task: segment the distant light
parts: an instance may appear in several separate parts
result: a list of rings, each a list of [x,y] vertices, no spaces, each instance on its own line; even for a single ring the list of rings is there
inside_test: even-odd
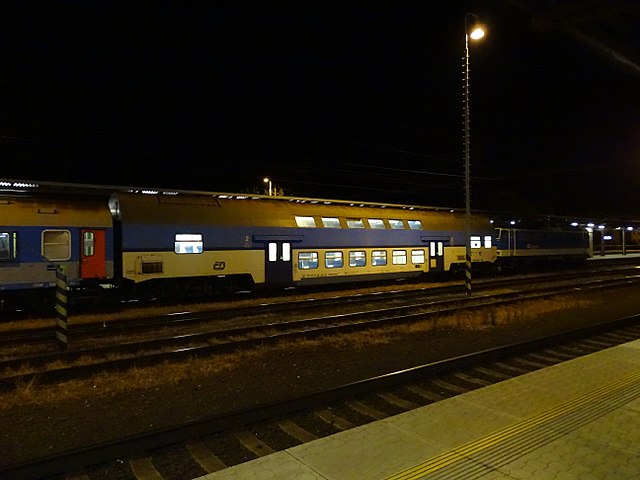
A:
[[[591,222],[586,225],[591,228],[592,228],[596,225],[595,224]]]
[[[627,227],[627,231],[632,231],[635,229],[632,227]]]
[[[613,239],[614,238],[610,235],[605,235],[604,234],[603,239],[608,241]]]
[[[492,219],[491,218],[489,222],[491,223],[489,224],[494,224],[494,220]]]
[[[579,225],[578,222],[573,222],[572,221],[571,226],[576,227]]]
[[[151,195],[155,195],[159,193],[157,190],[142,190],[141,192],[142,194]]]
[[[515,225],[516,223],[516,221],[515,220],[511,220],[510,223],[510,225]]]
[[[598,229],[605,229],[605,225],[600,225],[599,224]]]

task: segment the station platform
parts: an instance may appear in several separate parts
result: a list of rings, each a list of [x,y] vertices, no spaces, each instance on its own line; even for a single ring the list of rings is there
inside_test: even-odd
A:
[[[494,384],[405,413],[310,442],[245,463],[203,476],[198,480],[361,480],[471,479],[494,480],[531,479],[539,480],[600,479],[620,480],[640,478],[640,341],[634,341]]]

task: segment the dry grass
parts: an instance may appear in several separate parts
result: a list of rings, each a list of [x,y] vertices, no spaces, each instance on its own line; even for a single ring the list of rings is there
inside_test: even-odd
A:
[[[17,385],[15,391],[0,393],[0,412],[25,404],[50,404],[67,400],[82,399],[92,401],[121,394],[158,388],[164,385],[174,385],[186,379],[209,377],[247,365],[266,362],[273,355],[299,353],[325,345],[340,348],[363,349],[373,345],[393,342],[407,335],[437,330],[449,330],[481,331],[497,326],[524,322],[539,316],[564,310],[588,307],[597,302],[577,296],[562,296],[501,306],[459,311],[454,314],[439,316],[409,324],[402,324],[355,333],[334,335],[320,338],[291,341],[282,341],[273,346],[263,346],[254,349],[173,363],[166,363],[151,367],[137,368],[118,374],[102,374],[86,380],[75,380],[52,385],[39,385],[35,382]]]

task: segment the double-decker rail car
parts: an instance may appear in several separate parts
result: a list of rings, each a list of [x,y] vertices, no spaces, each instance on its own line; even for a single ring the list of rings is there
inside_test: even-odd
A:
[[[115,193],[110,200],[120,255],[116,263],[116,272],[126,286],[149,290],[191,288],[214,292],[222,287],[320,284],[415,276],[427,273],[449,271],[464,264],[465,253],[464,216],[456,212],[377,204],[352,204],[347,202],[271,197],[184,194],[174,195],[150,195]],[[496,250],[488,218],[473,217],[472,258],[474,262],[492,264],[496,258]]]
[[[0,302],[10,303],[18,299],[36,301],[51,299],[52,295],[42,295],[43,289],[52,291],[55,286],[57,268],[63,267],[69,288],[77,289],[109,280],[113,277],[113,231],[110,213],[104,202],[99,201],[42,197],[2,196],[0,200]]]

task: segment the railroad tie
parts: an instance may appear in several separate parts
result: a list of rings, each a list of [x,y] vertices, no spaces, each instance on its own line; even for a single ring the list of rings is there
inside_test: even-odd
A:
[[[361,402],[356,400],[348,401],[347,405],[354,410],[366,416],[368,416],[377,420],[381,420],[390,416],[385,413],[368,406]]]
[[[454,373],[455,377],[472,384],[477,385],[482,387],[487,386],[493,384],[493,382],[485,380],[481,378],[474,377],[467,374],[460,372]]]
[[[65,480],[90,480],[88,475],[86,473],[80,472],[78,473],[70,474],[65,476]]]
[[[328,409],[321,409],[314,412],[315,417],[316,416],[326,423],[331,425],[340,430],[347,430],[355,427],[355,425],[348,421],[336,415]]]
[[[162,476],[156,469],[152,462],[151,457],[144,457],[142,458],[130,459],[129,464],[131,468],[133,473],[137,480],[165,480]]]
[[[233,432],[233,434],[244,447],[259,457],[275,452],[276,451],[256,437],[252,432],[243,430]]]
[[[297,423],[287,419],[283,419],[276,422],[280,429],[281,429],[287,434],[303,443],[309,442],[318,438],[317,436],[296,424]]]
[[[424,388],[419,385],[408,385],[406,388],[412,392],[428,400],[435,402],[443,400],[445,397],[437,393],[428,390]]]
[[[497,379],[504,380],[508,379],[513,378],[512,375],[509,375],[489,368],[483,367],[476,367],[475,370],[488,376],[491,376]]]
[[[385,401],[393,405],[406,410],[412,410],[417,408],[420,406],[413,402],[403,399],[393,394],[386,392],[383,392],[376,394]]]
[[[435,385],[448,391],[459,394],[468,392],[471,389],[453,384],[449,382],[439,379],[434,379],[430,381]]]
[[[196,462],[208,473],[210,473],[224,469],[228,466],[215,455],[211,451],[203,441],[196,439],[189,441],[186,445],[188,450]]]

